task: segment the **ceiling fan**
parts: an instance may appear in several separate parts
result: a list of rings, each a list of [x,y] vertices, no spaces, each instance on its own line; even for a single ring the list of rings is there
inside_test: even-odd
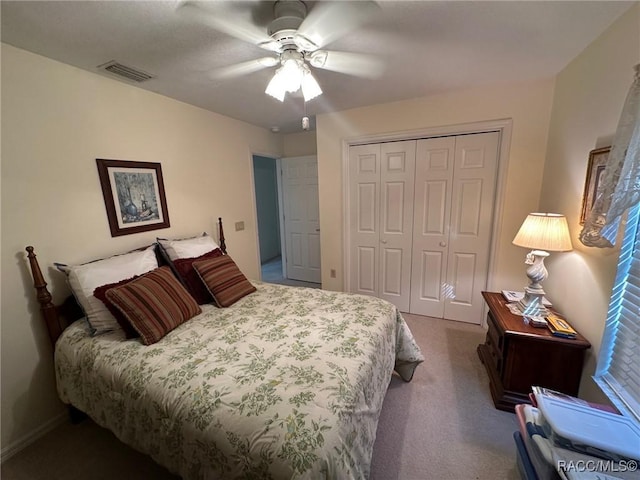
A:
[[[302,0],[277,0],[273,6],[273,18],[266,30],[221,9],[221,2],[206,2],[186,1],[180,4],[177,11],[182,14],[238,39],[249,42],[272,53],[271,55],[217,69],[213,75],[218,78],[229,78],[254,72],[264,68],[279,66],[264,92],[283,102],[287,92],[292,93],[301,89],[305,102],[323,93],[310,67],[329,70],[350,75],[373,78],[383,72],[383,63],[376,57],[369,55],[321,49],[326,45],[352,31],[367,20],[379,7],[374,1],[362,1],[314,2],[311,9]]]

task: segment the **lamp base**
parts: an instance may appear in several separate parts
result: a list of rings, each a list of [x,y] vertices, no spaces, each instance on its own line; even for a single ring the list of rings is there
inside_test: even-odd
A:
[[[517,304],[517,308],[522,315],[535,317],[538,316],[544,317],[550,312],[543,304],[543,298],[545,294],[541,284],[549,275],[544,265],[544,259],[549,256],[548,252],[540,250],[532,250],[527,256],[525,263],[529,265],[526,273],[531,283],[525,289],[525,295]]]
[[[516,303],[516,308],[523,316],[538,317],[545,317],[549,314],[549,310],[544,306],[543,302],[544,292],[541,293],[537,292],[532,292],[525,288],[525,296]]]

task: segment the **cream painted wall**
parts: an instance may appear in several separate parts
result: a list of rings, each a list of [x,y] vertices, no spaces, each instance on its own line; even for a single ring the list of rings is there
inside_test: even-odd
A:
[[[293,157],[315,155],[317,151],[316,142],[316,131],[308,131],[306,132],[301,132],[283,135],[283,141],[284,157]]]
[[[229,252],[249,278],[259,278],[259,263],[251,175],[251,152],[257,152],[278,157],[283,154],[282,137],[265,130],[2,44],[2,55],[2,204],[1,409],[1,439],[3,452],[27,440],[33,432],[63,412],[55,391],[51,346],[40,318],[24,251],[25,245],[33,245],[55,299],[60,300],[69,293],[60,274],[52,269],[52,261],[81,262],[151,243],[158,236],[176,237],[214,230],[215,219],[221,215],[225,221]],[[96,158],[161,162],[172,228],[114,238],[110,235],[96,168]],[[235,232],[232,227],[235,221],[245,221],[245,231]]]
[[[342,183],[344,139],[367,135],[407,131],[499,119],[512,119],[513,123],[510,153],[504,161],[508,162],[505,187],[502,225],[498,240],[492,289],[512,289],[526,284],[523,261],[526,252],[510,244],[526,214],[536,209],[540,192],[554,84],[553,79],[530,83],[469,90],[323,115],[317,116],[317,137],[319,174],[323,289],[343,290],[343,188]],[[329,271],[336,268],[338,278],[330,278]]]
[[[556,83],[540,206],[542,210],[562,213],[567,216],[574,246],[573,253],[553,254],[546,263],[551,276],[545,283],[546,291],[552,293],[556,305],[592,344],[581,384],[581,396],[600,402],[604,397],[591,378],[595,370],[596,355],[600,347],[608,303],[615,274],[619,249],[586,248],[577,240],[581,229],[579,218],[589,150],[611,145],[626,95],[633,80],[633,66],[640,62],[640,4],[636,4],[558,75]]]

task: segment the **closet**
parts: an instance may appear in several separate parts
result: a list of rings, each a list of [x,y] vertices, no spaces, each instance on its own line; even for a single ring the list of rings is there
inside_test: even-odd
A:
[[[352,292],[378,296],[395,304],[401,311],[480,324],[482,320],[483,303],[481,293],[486,284],[490,247],[500,133],[496,132],[482,133],[353,146],[349,147],[349,285]]]

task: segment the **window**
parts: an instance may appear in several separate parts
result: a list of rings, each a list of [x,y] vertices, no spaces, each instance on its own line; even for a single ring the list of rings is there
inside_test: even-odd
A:
[[[635,420],[640,421],[640,205],[635,205],[629,211],[623,243],[621,247],[618,268],[613,289],[601,348],[599,353],[597,369],[594,380],[620,410]]]

